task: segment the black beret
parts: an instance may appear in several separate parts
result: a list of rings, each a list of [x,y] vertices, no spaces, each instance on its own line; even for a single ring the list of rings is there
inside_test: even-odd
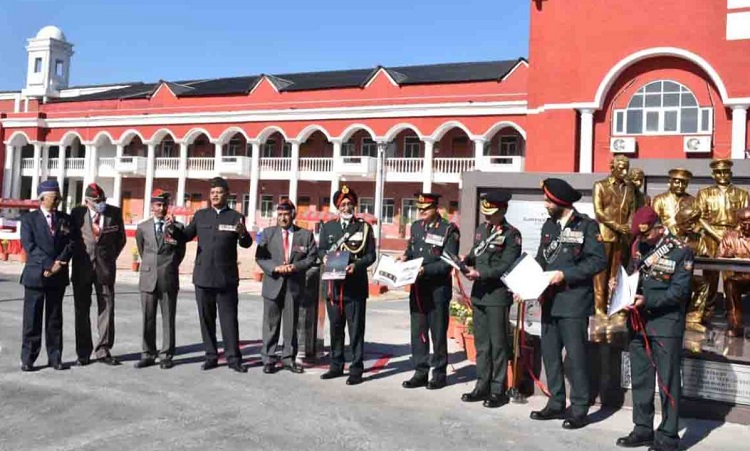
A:
[[[545,195],[548,199],[557,205],[569,208],[582,197],[582,194],[564,180],[556,178],[547,178],[542,183],[542,188]]]
[[[229,191],[229,186],[227,182],[224,178],[219,177],[215,177],[210,180],[210,184],[211,188],[220,187],[227,191]]]

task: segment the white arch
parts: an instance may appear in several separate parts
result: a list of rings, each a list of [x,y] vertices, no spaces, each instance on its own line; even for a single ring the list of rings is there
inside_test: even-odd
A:
[[[678,57],[689,61],[697,65],[707,73],[716,86],[723,102],[726,103],[728,99],[726,87],[718,73],[705,59],[698,55],[689,51],[683,49],[672,47],[657,47],[638,51],[622,59],[614,66],[610,70],[602,80],[597,90],[594,102],[598,109],[602,109],[605,96],[615,81],[625,69],[636,63],[645,59],[661,56],[669,56]]]
[[[118,143],[112,136],[109,132],[105,131],[100,131],[95,137],[92,141],[94,144],[99,145],[103,143],[105,139],[108,139],[110,143],[114,144],[118,144]]]
[[[71,145],[72,144],[74,139],[78,138],[81,143],[83,143],[83,139],[77,132],[73,131],[68,131],[61,139],[59,144],[61,148],[64,148]]]
[[[213,142],[213,138],[211,137],[210,133],[203,128],[193,128],[186,133],[182,140],[186,144],[191,144],[203,133],[209,140],[209,141]]]
[[[261,131],[257,138],[258,141],[262,144],[272,135],[276,132],[281,134],[285,141],[288,141],[289,139],[283,129],[277,126],[268,126]]]
[[[473,136],[470,130],[462,123],[458,121],[449,121],[440,125],[433,133],[430,138],[435,141],[439,141],[447,132],[453,128],[458,128],[464,131],[469,138],[472,138]]]
[[[6,145],[17,146],[22,146],[27,145],[31,143],[31,141],[26,133],[22,131],[15,131],[8,140],[4,141]]]
[[[142,143],[146,143],[146,140],[140,132],[134,129],[127,129],[120,137],[119,142],[124,146],[128,145],[136,135],[140,139]]]
[[[246,134],[245,130],[239,127],[234,126],[229,128],[222,132],[220,136],[217,138],[216,142],[222,145],[228,143],[238,132],[244,136],[245,140],[249,142],[250,140],[249,136]]]
[[[392,127],[385,135],[384,139],[387,143],[395,140],[399,133],[405,130],[409,129],[415,132],[420,139],[424,138],[422,132],[415,126],[409,123],[399,123]]]
[[[353,124],[346,128],[341,134],[340,139],[343,142],[347,142],[351,137],[355,133],[360,130],[366,130],[370,135],[371,139],[376,140],[377,135],[371,128],[363,124],[357,123],[358,124]]]
[[[512,121],[502,121],[497,123],[492,126],[483,134],[483,138],[488,141],[492,139],[495,135],[498,132],[504,128],[513,128],[526,140],[526,130],[516,123]]]
[[[306,142],[309,138],[314,132],[319,131],[324,134],[329,142],[332,140],[330,133],[323,127],[319,125],[314,124],[306,127],[299,133],[296,139],[298,142],[302,143]]]
[[[153,144],[158,144],[169,134],[173,139],[177,140],[175,133],[170,130],[166,128],[163,128],[156,131],[152,136],[149,142]]]

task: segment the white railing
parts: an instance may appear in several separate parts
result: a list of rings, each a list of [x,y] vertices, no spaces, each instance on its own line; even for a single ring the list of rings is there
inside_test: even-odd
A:
[[[287,172],[291,171],[291,158],[275,158],[268,157],[264,158],[260,158],[260,168],[261,176],[263,171],[276,172]]]
[[[67,158],[65,161],[65,170],[84,170],[85,166],[85,158]]]
[[[300,172],[331,172],[333,168],[333,158],[327,158],[321,157],[319,158],[300,158],[299,163],[299,168]]]
[[[155,158],[155,164],[154,169],[157,170],[178,171],[179,167],[179,158],[169,158],[161,157],[159,158]]]
[[[24,169],[34,169],[34,158],[23,158],[22,161],[21,168]]]
[[[48,160],[48,170],[51,171],[56,171],[59,167],[59,161],[57,158],[53,158]]]
[[[115,166],[115,162],[116,158],[114,157],[109,157],[107,158],[100,158],[99,161],[99,168],[102,169],[109,169],[114,170]]]
[[[475,162],[475,158],[435,158],[433,162],[433,167],[434,173],[451,174],[459,174],[474,170]]]
[[[187,163],[187,171],[214,171],[215,163],[215,157],[194,157],[192,158],[188,158]]]
[[[387,171],[391,173],[403,173],[410,174],[422,172],[422,169],[424,164],[424,160],[420,158],[387,158],[385,161]]]

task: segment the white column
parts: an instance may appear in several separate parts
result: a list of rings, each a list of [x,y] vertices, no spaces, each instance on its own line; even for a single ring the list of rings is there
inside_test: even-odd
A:
[[[42,144],[38,143],[34,143],[34,150],[33,159],[34,168],[32,177],[31,190],[31,198],[36,198],[36,193],[39,182],[41,170],[40,163],[41,165],[42,151]]]
[[[42,156],[40,172],[40,177],[41,181],[46,181],[49,176],[49,145],[43,145],[42,150]]]
[[[60,189],[62,199],[67,199],[70,189],[66,191],[64,186],[65,178],[66,149],[64,146],[60,145],[58,152],[58,168],[56,176]],[[66,202],[66,206],[69,206],[70,202]],[[69,198],[72,200],[75,198],[71,197]]]
[[[186,180],[187,169],[188,147],[186,144],[180,143],[175,143],[175,145],[179,145],[180,153],[178,171],[178,175],[177,206],[184,206],[185,202]],[[145,195],[150,196],[150,191]]]
[[[333,147],[332,160],[332,170],[330,191],[329,200],[329,207],[332,212],[335,208],[334,201],[334,193],[339,190],[341,178],[340,171],[341,152],[342,144],[341,140],[332,140]]]
[[[220,142],[216,142],[214,143],[215,149],[215,166],[219,164],[221,160],[223,152],[223,146]]]
[[[258,192],[260,173],[260,167],[259,163],[260,157],[260,142],[256,141],[251,142],[252,147],[250,183],[248,208],[247,217],[247,228],[251,230],[254,228],[257,211],[258,201]]]
[[[387,148],[389,144],[388,142],[377,142],[377,149],[378,150],[377,159],[376,180],[375,189],[374,213],[378,220],[378,225],[375,229],[377,241],[377,248],[379,253],[380,247],[380,240],[382,229],[382,215],[384,194],[385,178],[385,161]]]
[[[113,183],[112,204],[117,206],[121,206],[122,196],[122,176],[119,171],[115,170],[114,182]],[[120,144],[116,144],[115,168],[117,167],[117,163],[123,155],[124,151],[124,146]]]
[[[475,170],[481,170],[484,154],[484,149],[486,141],[484,138],[476,138],[473,140],[474,146],[474,153],[475,165],[474,163]]]
[[[291,173],[289,185],[289,191],[288,195],[290,200],[296,205],[297,203],[298,186],[299,174],[299,157],[300,143],[297,141],[289,141],[291,144]]]
[[[144,192],[143,213],[142,219],[148,218],[150,215],[150,203],[148,200],[153,190],[156,144],[149,143],[148,146],[146,175]]]
[[[89,161],[89,173],[88,177],[90,181],[89,183],[95,183],[98,175],[99,161],[98,150],[98,146],[95,144],[86,145],[87,149],[87,154],[90,154]]]
[[[20,177],[15,177],[13,172],[14,164],[15,149],[13,145],[6,145],[6,149],[4,167],[3,179],[2,198],[8,198],[12,197],[12,190],[14,181],[14,177],[19,179],[16,183],[20,183]]]
[[[731,150],[731,159],[744,159],[747,146],[746,144],[747,124],[747,113],[748,105],[732,105],[732,127]]]
[[[22,170],[21,170],[23,146],[18,146],[15,150],[13,157],[13,176],[18,180],[14,180],[11,184],[11,197],[17,199],[21,197],[20,192],[22,183]]]
[[[432,188],[433,168],[433,158],[434,140],[427,139],[423,141],[424,143],[424,150],[423,183],[422,192],[431,192]]]
[[[579,148],[580,152],[579,157],[579,173],[593,173],[593,117],[594,109],[580,109],[579,111],[581,115],[580,126],[580,139]]]

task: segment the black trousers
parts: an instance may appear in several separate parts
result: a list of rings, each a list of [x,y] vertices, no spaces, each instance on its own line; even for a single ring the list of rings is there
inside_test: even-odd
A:
[[[239,336],[237,315],[238,311],[238,294],[236,286],[223,289],[208,288],[195,286],[196,297],[206,360],[218,360],[218,354],[216,332],[216,324],[217,306],[224,348],[224,355],[229,364],[241,362],[241,356],[239,348]]]
[[[157,289],[153,292],[141,292],[142,318],[143,333],[142,342],[143,358],[157,358],[156,335],[156,327],[157,305],[161,311],[162,321],[162,339],[161,360],[168,360],[173,358],[175,350],[175,321],[177,297],[177,291],[175,290],[166,292],[161,290],[157,282]]]
[[[343,370],[345,359],[344,355],[345,341],[345,325],[348,329],[350,345],[352,352],[352,361],[349,368],[350,375],[357,375],[361,376],[363,372],[365,320],[366,308],[366,302],[364,298],[359,300],[347,300],[341,304],[335,300],[326,302],[328,315],[330,322],[331,344],[331,356],[330,369],[336,371]]]
[[[476,390],[500,395],[505,392],[505,383],[511,350],[508,334],[509,328],[508,324],[509,306],[485,306],[473,304],[473,321],[476,351],[476,363],[477,381]]]
[[[97,280],[95,272],[91,272],[89,280],[73,282],[75,320],[76,350],[78,358],[88,359],[93,351],[98,359],[109,355],[113,346],[115,337],[115,322],[114,318],[115,310],[115,296],[114,285],[108,285],[102,284]],[[97,305],[97,325],[99,337],[95,347],[92,341],[90,314],[91,306],[92,284],[96,293]]]
[[[447,349],[447,332],[449,317],[449,298],[437,300],[428,293],[420,293],[418,302],[414,285],[410,294],[411,344],[416,377],[427,378],[430,367],[433,367],[432,379],[441,380],[446,379],[448,358]],[[429,360],[430,340],[432,340],[433,352],[432,361]]]
[[[636,335],[631,341],[629,349],[630,355],[633,408],[633,421],[635,425],[634,433],[641,435],[651,435],[653,432],[655,383],[657,370],[661,386],[659,390],[661,401],[662,420],[654,435],[654,440],[668,448],[677,449],[679,443],[678,426],[681,385],[680,374],[683,337],[649,337],[653,364],[647,353],[642,335]],[[665,393],[664,388],[668,390],[669,396]]]
[[[571,387],[569,416],[576,418],[582,418],[588,415],[590,391],[589,387],[588,362],[586,347],[588,331],[588,318],[566,318],[554,317],[542,321],[541,350],[547,381],[547,385],[551,395],[546,406],[552,410],[563,410],[566,405],[566,394],[562,353],[563,347],[566,351],[567,371]]]
[[[261,350],[262,364],[272,364],[276,362],[276,350],[281,333],[284,345],[282,353],[282,364],[290,365],[295,361],[298,348],[297,324],[299,316],[299,303],[285,286],[277,299],[264,298],[264,306],[262,332],[263,345]]]
[[[36,361],[41,349],[43,320],[44,318],[45,342],[49,365],[61,362],[63,346],[63,323],[62,302],[66,286],[51,288],[35,288],[25,287],[24,297],[21,360],[23,364],[32,365]]]

